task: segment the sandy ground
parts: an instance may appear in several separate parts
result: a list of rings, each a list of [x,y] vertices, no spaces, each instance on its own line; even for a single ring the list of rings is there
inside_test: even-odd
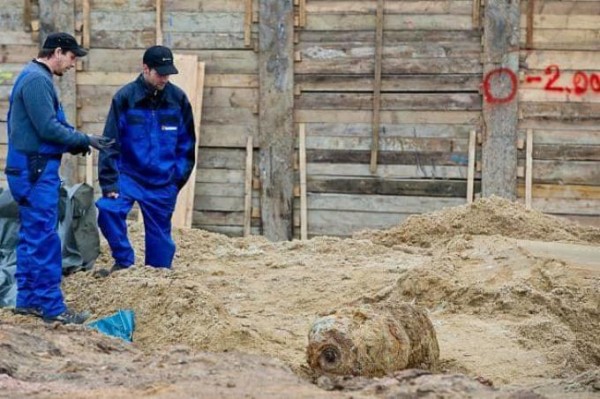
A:
[[[129,228],[139,259],[135,267],[99,280],[86,271],[66,278],[63,285],[68,303],[78,309],[89,309],[97,319],[121,309],[134,309],[137,323],[133,345],[81,327],[48,326],[38,320],[0,311],[0,397],[61,397],[68,393],[80,397],[152,397],[361,398],[365,397],[528,398],[600,398],[600,229],[585,227],[525,209],[518,204],[494,198],[426,215],[416,216],[389,230],[361,232],[351,239],[320,237],[305,241],[272,243],[260,237],[234,239],[200,230],[178,230],[173,233],[179,249],[172,270],[158,270],[143,266],[143,228],[135,223]],[[412,302],[427,309],[436,331],[440,347],[441,367],[432,374],[408,370],[378,379],[318,377],[306,366],[307,334],[314,319],[357,301],[375,302],[392,301]],[[96,267],[110,267],[111,261],[105,246]]]

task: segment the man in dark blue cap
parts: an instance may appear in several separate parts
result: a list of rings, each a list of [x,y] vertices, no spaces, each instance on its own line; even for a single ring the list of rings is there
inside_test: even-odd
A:
[[[67,33],[53,33],[47,37],[36,59],[27,64],[17,78],[11,93],[8,117],[8,152],[5,171],[12,196],[18,203],[21,224],[17,249],[17,266],[16,271],[17,295],[15,312],[42,317],[47,321],[81,324],[90,316],[86,312],[78,313],[66,307],[61,290],[62,266],[60,238],[56,232],[60,181],[59,170],[62,153],[87,154],[91,147],[101,150],[111,147],[111,140],[98,136],[91,136],[78,131],[68,123],[53,84],[53,75],[60,76],[75,66],[77,58],[87,55],[87,51],[78,45],[74,37]]]
[[[145,265],[170,269],[175,251],[175,245],[171,236],[171,218],[174,211],[178,193],[187,181],[195,165],[195,130],[192,109],[188,99],[181,89],[169,82],[170,75],[178,73],[171,50],[163,46],[154,46],[147,49],[143,56],[142,72],[137,79],[122,88],[114,95],[104,131],[104,137],[115,140],[115,146],[99,155],[99,180],[103,195],[96,203],[99,211],[98,224],[111,249],[114,262],[112,269],[99,271],[96,275],[103,277],[113,272],[128,268],[135,263],[134,251],[127,236],[126,218],[134,203],[138,203],[143,216],[145,229]]]

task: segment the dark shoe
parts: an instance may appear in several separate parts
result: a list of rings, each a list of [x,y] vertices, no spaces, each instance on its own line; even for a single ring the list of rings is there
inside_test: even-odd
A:
[[[50,317],[45,317],[43,318],[45,322],[50,323],[55,322],[59,322],[63,324],[83,324],[91,315],[88,311],[80,312],[76,312],[72,310],[67,308],[64,312],[56,316]]]
[[[42,312],[39,310],[35,308],[22,308],[24,307],[16,308],[12,309],[13,313],[19,315],[30,315],[38,317],[42,317]]]
[[[105,278],[109,276],[111,274],[118,271],[124,270],[128,268],[128,266],[124,266],[115,264],[111,269],[100,269],[93,272],[93,276],[97,278]]]

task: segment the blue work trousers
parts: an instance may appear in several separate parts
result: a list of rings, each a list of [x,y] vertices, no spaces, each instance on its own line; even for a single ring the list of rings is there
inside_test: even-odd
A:
[[[13,197],[18,203],[20,222],[19,241],[17,247],[17,265],[16,270],[17,292],[16,307],[34,309],[41,312],[44,317],[54,317],[64,312],[66,308],[61,290],[62,268],[61,243],[57,231],[60,180],[59,176],[60,156],[48,159],[45,167],[38,169],[39,176],[35,182],[30,179],[31,170],[28,166],[27,155],[9,148],[6,172],[9,187]]]
[[[127,235],[127,216],[133,206],[134,202],[138,202],[143,216],[145,232],[145,264],[154,267],[170,268],[175,252],[175,244],[171,236],[171,218],[175,208],[178,190],[175,184],[158,187],[144,186],[125,174],[120,174],[120,190],[118,198],[103,197],[95,203],[99,211],[98,218],[98,224],[111,249],[115,264],[126,267],[131,266],[135,261],[135,254]]]

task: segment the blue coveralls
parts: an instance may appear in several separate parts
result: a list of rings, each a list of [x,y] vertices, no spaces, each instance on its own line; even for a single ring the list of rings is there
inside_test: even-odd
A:
[[[146,265],[170,269],[175,251],[175,244],[171,237],[171,220],[179,190],[185,185],[195,164],[195,132],[191,106],[183,91],[169,82],[161,93],[147,86],[141,74],[137,79],[120,89],[114,96],[105,127],[104,136],[115,139],[115,145],[100,155],[98,167],[100,185],[105,196],[97,201],[99,227],[109,243],[116,266],[128,267],[135,263],[134,251],[127,236],[126,218],[136,200],[143,215],[145,231]],[[118,199],[105,197],[110,192],[119,193]]]
[[[69,125],[52,85],[50,70],[44,70],[42,66],[30,63],[17,78],[11,94],[8,116],[8,153],[5,171],[12,196],[18,203],[20,223],[19,240],[17,247],[17,266],[16,270],[17,290],[16,307],[38,311],[45,317],[55,317],[66,310],[60,285],[62,276],[61,242],[56,230],[58,221],[58,206],[60,182],[59,171],[62,153],[69,151],[74,152],[78,148],[83,152],[87,151],[89,139]],[[24,84],[30,85],[28,94],[44,94],[29,100],[23,93]],[[23,83],[30,74],[38,74],[36,82]],[[32,128],[37,123],[43,124],[44,134]],[[19,111],[14,110],[15,101],[19,101]],[[54,141],[49,141],[44,136],[50,135]],[[44,82],[40,77],[50,80]],[[28,114],[40,111],[35,115]],[[36,101],[41,101],[39,107]]]

